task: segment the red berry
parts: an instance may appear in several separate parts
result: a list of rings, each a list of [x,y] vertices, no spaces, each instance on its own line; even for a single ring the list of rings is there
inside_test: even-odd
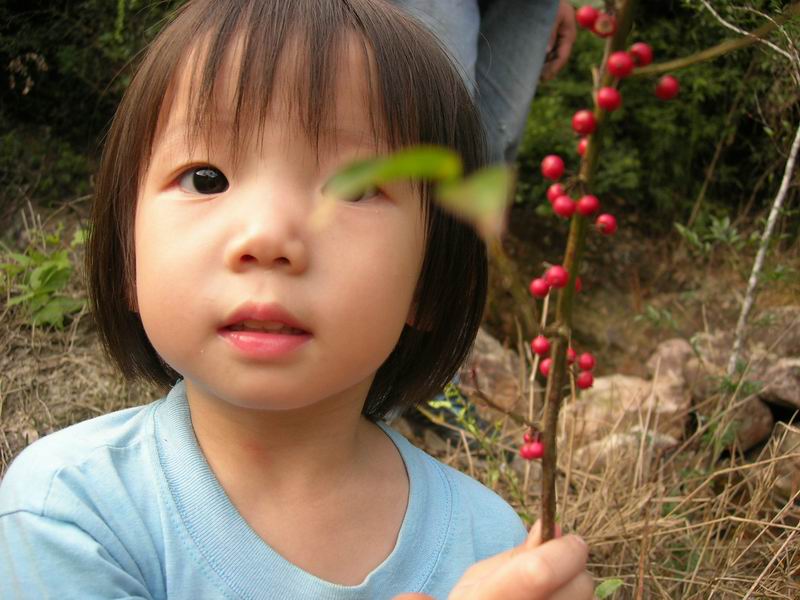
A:
[[[621,78],[627,77],[632,71],[634,67],[634,61],[630,54],[624,51],[617,51],[610,55],[607,62],[607,68],[609,72],[616,77]]]
[[[602,214],[598,216],[596,222],[596,226],[598,230],[602,233],[606,235],[612,235],[616,232],[617,228],[617,222],[614,216],[609,214]]]
[[[531,348],[534,353],[541,356],[548,354],[550,347],[550,342],[545,336],[540,335],[532,340],[531,344]]]
[[[539,370],[542,375],[546,378],[550,375],[549,374],[552,362],[551,358],[543,359],[539,365]]]
[[[629,53],[638,67],[642,67],[651,64],[653,60],[653,52],[651,46],[643,42],[637,42],[632,45],[629,50]]]
[[[562,217],[567,218],[571,217],[574,213],[576,209],[576,204],[568,195],[561,195],[553,203],[553,209],[556,214]]]
[[[595,8],[591,6],[582,6],[575,11],[575,18],[580,27],[587,29],[592,29],[599,14],[599,11]]]
[[[576,380],[576,384],[578,388],[583,389],[587,389],[593,386],[593,374],[589,371],[583,371],[577,376]]]
[[[575,283],[575,292],[579,294],[582,290],[582,280],[580,276],[576,276]]]
[[[564,161],[557,155],[548,155],[541,161],[541,172],[544,177],[556,181],[564,174]]]
[[[565,189],[563,185],[559,183],[554,183],[549,186],[547,190],[547,197],[552,204],[558,196],[564,195]]]
[[[590,194],[582,197],[578,200],[576,208],[577,208],[577,212],[583,216],[587,217],[598,211],[600,207],[599,201],[596,196]]]
[[[535,435],[530,431],[526,431],[523,435],[523,439],[525,443],[530,443],[534,441],[535,439]]]
[[[541,441],[536,440],[531,442],[526,443],[520,448],[519,453],[523,459],[528,460],[538,459],[542,457],[544,453],[544,447]]]
[[[538,440],[534,440],[536,441],[531,442],[529,448],[529,456],[533,459],[539,459],[543,457],[544,453],[544,446],[542,442]]]
[[[568,348],[566,354],[566,356],[568,364],[573,364],[575,361],[576,357],[576,353],[573,348],[569,347]]]
[[[602,87],[597,94],[597,103],[602,109],[610,112],[615,110],[621,106],[622,102],[622,97],[619,91],[612,87]]]
[[[593,33],[598,36],[604,38],[612,36],[616,31],[617,25],[615,16],[602,12],[600,12],[597,17],[593,25],[592,30]]]
[[[590,371],[594,368],[595,364],[595,357],[590,353],[586,352],[579,355],[577,363],[579,368],[584,371]]]
[[[668,100],[672,99],[678,95],[680,88],[678,80],[673,75],[663,75],[658,82],[656,86],[655,93],[658,98],[662,100]]]
[[[531,281],[529,288],[530,293],[535,297],[540,298],[546,297],[549,292],[550,288],[550,284],[543,278],[536,278]]]
[[[574,131],[580,135],[588,135],[594,132],[596,125],[596,121],[592,111],[584,109],[585,110],[580,110],[575,113],[572,120],[572,126]]]
[[[554,265],[549,268],[544,277],[551,287],[558,288],[562,288],[567,285],[569,278],[568,272],[560,265]]]
[[[582,137],[584,138],[581,138],[577,146],[577,151],[580,156],[584,156],[587,148],[588,144],[589,141],[587,137]]]

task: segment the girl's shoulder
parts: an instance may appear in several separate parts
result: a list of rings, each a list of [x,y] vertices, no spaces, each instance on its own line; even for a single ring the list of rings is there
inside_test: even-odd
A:
[[[426,506],[450,507],[453,528],[462,530],[460,535],[470,535],[480,547],[475,549],[478,554],[492,555],[522,543],[527,536],[527,529],[517,512],[505,499],[479,481],[439,460],[413,444],[390,426],[384,426],[405,460],[412,487],[416,484],[426,489]]]
[[[147,452],[146,441],[152,430],[151,419],[152,412],[160,400],[146,405],[128,408],[80,422],[43,437],[25,448],[12,462],[0,483],[0,516],[17,511],[27,511],[42,515],[46,514],[48,502],[64,487],[82,489],[95,485],[99,488],[119,471],[120,462],[130,463],[132,458]]]

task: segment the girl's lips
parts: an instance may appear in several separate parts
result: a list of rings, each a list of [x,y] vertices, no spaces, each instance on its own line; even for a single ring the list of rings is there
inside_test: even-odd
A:
[[[219,331],[219,335],[236,350],[247,357],[257,359],[268,359],[281,357],[287,355],[307,343],[313,337],[310,333],[292,334],[251,330],[233,330],[229,328],[224,328]]]

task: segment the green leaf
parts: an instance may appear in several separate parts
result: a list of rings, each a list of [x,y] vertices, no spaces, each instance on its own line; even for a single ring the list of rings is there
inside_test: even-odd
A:
[[[464,218],[473,223],[483,238],[499,237],[503,230],[505,211],[512,200],[515,177],[514,171],[506,165],[494,165],[479,170],[463,180],[455,182],[444,182],[439,185],[437,192],[437,199],[444,208],[458,216]]]
[[[617,578],[604,580],[595,589],[595,596],[601,600],[607,598],[613,594],[617,589],[623,585],[623,581]]]
[[[37,325],[49,324],[60,329],[63,327],[63,320],[66,315],[79,311],[83,306],[83,301],[65,297],[57,297],[52,299],[43,307],[33,314],[33,322]]]
[[[447,400],[431,400],[427,403],[430,407],[435,409],[444,408],[453,409],[451,402]]]
[[[449,149],[433,146],[420,146],[397,152],[390,156],[354,162],[338,172],[328,180],[324,187],[327,194],[339,199],[346,199],[362,193],[371,186],[403,179],[425,179],[439,181],[452,179],[460,176],[462,169],[461,160],[457,153]]]
[[[34,292],[29,292],[19,296],[15,296],[8,301],[7,306],[13,306],[27,301],[34,297],[37,294]]]
[[[12,252],[9,253],[9,257],[16,261],[21,265],[25,267],[32,265],[34,261],[26,255],[18,253]]]
[[[74,248],[79,245],[83,245],[86,241],[88,233],[85,228],[78,228],[74,233],[70,246]]]
[[[72,269],[68,262],[66,266],[60,260],[49,260],[35,269],[31,274],[30,283],[31,289],[41,291],[56,291],[64,287],[69,280]]]

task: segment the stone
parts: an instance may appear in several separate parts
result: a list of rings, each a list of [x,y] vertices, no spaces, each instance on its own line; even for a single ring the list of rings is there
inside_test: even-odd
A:
[[[625,465],[628,470],[638,463],[640,452],[645,463],[642,475],[646,476],[650,465],[658,452],[677,447],[679,442],[676,438],[656,432],[648,432],[646,439],[642,447],[642,429],[637,427],[625,432],[611,434],[601,439],[590,443],[576,450],[573,455],[573,466],[583,471],[598,474],[615,464]]]
[[[428,453],[436,455],[441,454],[446,454],[449,449],[447,442],[441,437],[429,428],[426,428],[423,433],[423,440],[424,448]]]
[[[770,353],[783,357],[800,357],[800,306],[791,305],[766,309],[750,321],[748,329],[748,339],[765,347]]]
[[[600,440],[613,433],[624,432],[646,423],[649,413],[648,431],[660,433],[675,439],[682,439],[686,429],[690,407],[690,397],[683,385],[683,380],[671,375],[660,377],[655,382],[621,374],[597,378],[592,388],[581,393],[578,400],[563,407],[559,432],[566,441],[574,434],[573,448],[577,448]]]
[[[776,424],[773,436],[777,443],[776,456],[783,456],[787,458],[775,462],[775,481],[772,487],[773,494],[782,502],[786,502],[795,495],[800,487],[800,428],[780,422]]]
[[[776,361],[766,372],[763,378],[764,387],[759,393],[759,397],[764,401],[793,409],[800,409],[800,358],[781,358]]]
[[[691,357],[684,366],[684,377],[688,391],[693,399],[701,401],[709,397],[718,392],[721,379],[724,375],[724,371],[722,367],[702,360],[696,357]]]
[[[681,338],[674,338],[659,344],[656,350],[648,361],[646,366],[652,378],[658,371],[659,376],[664,375],[672,375],[680,378],[684,378],[684,367],[688,360],[694,355],[694,351],[689,342]]]
[[[466,397],[477,398],[477,389],[473,375],[473,369],[477,376],[477,384],[481,391],[495,403],[507,410],[512,410],[520,398],[520,362],[516,353],[503,347],[500,343],[482,328],[480,328],[471,353],[459,373],[459,387]],[[490,409],[476,399],[475,403],[480,416],[487,420],[498,419],[497,411]]]
[[[755,397],[749,397],[736,412],[734,419],[738,421],[739,425],[736,430],[736,437],[739,448],[743,451],[747,451],[770,437],[774,424],[774,418],[770,409],[764,402]]]
[[[392,421],[388,423],[390,427],[394,429],[402,435],[413,443],[415,437],[412,426],[406,418],[402,417],[395,417]]]

